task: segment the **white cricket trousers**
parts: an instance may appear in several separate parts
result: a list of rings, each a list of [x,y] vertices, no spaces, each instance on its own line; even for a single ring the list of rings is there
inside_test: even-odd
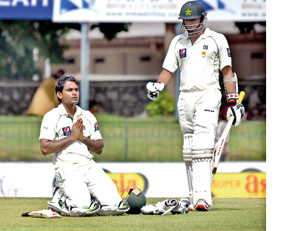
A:
[[[186,167],[187,176],[189,189],[190,199],[194,206],[196,206],[199,200],[205,200],[211,208],[212,204],[211,191],[211,167],[213,155],[214,142],[215,138],[219,112],[221,101],[221,92],[215,88],[211,90],[207,90],[183,92],[180,93],[177,106],[178,106],[179,119],[180,127],[184,137],[183,152],[183,157]]]
[[[69,200],[68,204],[75,207],[84,208],[89,208],[91,201],[91,196],[97,199],[100,203],[102,205],[118,206],[119,203],[122,199],[118,193],[116,186],[109,176],[105,173],[101,167],[96,164],[94,160],[90,159],[92,160],[87,160],[87,162],[83,164],[67,164],[55,170],[56,180],[56,185],[63,190],[63,192]]]
[[[214,146],[214,141],[218,120],[219,111],[221,103],[221,99],[222,95],[219,89],[211,89],[209,90],[199,90],[184,92],[180,92],[177,107],[178,107],[179,121],[181,130],[183,134],[197,134],[204,133],[208,135],[207,140],[204,141],[210,143],[208,144]]]

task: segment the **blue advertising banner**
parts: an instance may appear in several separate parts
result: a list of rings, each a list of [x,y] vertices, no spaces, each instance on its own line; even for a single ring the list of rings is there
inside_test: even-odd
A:
[[[182,22],[178,18],[181,7],[188,0],[55,0],[53,10],[53,21],[56,22]],[[196,0],[202,3],[208,14],[209,21],[238,21],[243,22],[252,21],[266,21],[266,0]]]
[[[50,20],[52,19],[53,7],[53,1],[55,0],[0,0],[0,19],[15,20]]]

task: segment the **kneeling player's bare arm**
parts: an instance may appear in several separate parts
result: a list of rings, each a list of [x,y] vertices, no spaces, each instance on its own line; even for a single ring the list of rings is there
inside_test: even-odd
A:
[[[57,152],[62,150],[67,147],[72,143],[78,139],[82,135],[83,129],[83,125],[82,120],[79,120],[75,122],[72,127],[71,134],[68,136],[67,136],[60,140],[56,140],[42,139],[40,141],[40,146],[42,154],[45,155]]]
[[[40,142],[40,146],[42,154],[45,155],[53,153],[58,152],[65,148],[75,141],[74,137],[70,135],[60,140],[55,140],[41,139]]]
[[[104,144],[102,139],[94,140],[91,139],[87,137],[84,136],[79,140],[86,145],[87,145],[87,146],[89,150],[94,152],[100,155],[101,154],[103,150]]]

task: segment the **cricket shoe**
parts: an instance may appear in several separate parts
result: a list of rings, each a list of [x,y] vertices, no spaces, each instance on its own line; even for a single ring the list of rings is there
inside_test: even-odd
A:
[[[100,204],[97,202],[92,202],[89,208],[88,209],[75,207],[70,206],[70,210],[69,212],[70,216],[75,217],[83,217],[92,216],[96,214],[100,209]]]
[[[197,211],[209,211],[211,210],[211,206],[204,200],[201,200],[201,199],[197,201],[195,208]]]
[[[70,215],[69,210],[65,203],[61,200],[59,202],[49,201],[48,202],[48,209],[57,213],[61,215],[63,213],[69,215]]]
[[[130,210],[130,206],[129,206],[128,202],[124,202],[122,200],[119,204],[119,205],[116,210],[116,214],[115,212],[114,216],[118,216],[123,214],[129,211]]]
[[[59,214],[64,213],[68,214],[69,213],[69,209],[64,202],[65,200],[62,190],[59,187],[55,186],[53,190],[52,195],[53,196],[51,201],[48,201],[48,209],[55,212]]]

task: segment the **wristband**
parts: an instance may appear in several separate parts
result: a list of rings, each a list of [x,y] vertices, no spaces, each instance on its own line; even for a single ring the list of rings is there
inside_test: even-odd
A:
[[[229,107],[235,107],[233,106],[237,105],[239,95],[237,94],[239,93],[228,93],[226,99],[227,99],[227,103]]]

